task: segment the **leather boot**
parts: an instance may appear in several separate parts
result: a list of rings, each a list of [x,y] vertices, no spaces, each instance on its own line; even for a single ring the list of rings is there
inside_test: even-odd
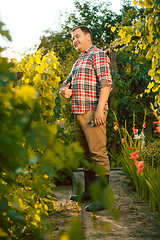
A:
[[[105,209],[105,205],[103,204],[102,199],[100,199],[96,202],[94,202],[89,205],[86,207],[86,211],[92,212],[104,210]],[[109,175],[106,175],[105,177],[105,181],[103,181],[98,175],[96,178],[96,182],[97,180],[100,184],[103,190],[104,189],[108,186],[106,185],[109,185]]]
[[[89,189],[91,182],[92,184],[94,180],[95,182],[95,173],[92,171],[84,171],[84,183],[85,187],[83,192],[81,196],[81,202],[83,202],[90,201],[91,199],[91,197],[89,193]],[[78,199],[77,195],[72,195],[70,198],[70,200],[74,201],[78,201]]]

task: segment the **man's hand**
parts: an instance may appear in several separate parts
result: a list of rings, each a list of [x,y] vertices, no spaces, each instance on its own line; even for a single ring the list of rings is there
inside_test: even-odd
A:
[[[105,123],[104,118],[105,118],[104,115],[104,109],[105,105],[108,100],[108,99],[110,92],[110,87],[102,87],[100,90],[100,94],[97,108],[95,112],[95,118],[94,116],[95,121],[95,125],[101,125]]]
[[[72,95],[72,91],[73,90],[69,89],[70,84],[69,82],[66,86],[61,89],[61,93],[64,98],[70,98]]]
[[[104,124],[104,109],[101,110],[97,108],[95,112],[94,120],[95,122],[96,127],[97,125],[101,125]]]

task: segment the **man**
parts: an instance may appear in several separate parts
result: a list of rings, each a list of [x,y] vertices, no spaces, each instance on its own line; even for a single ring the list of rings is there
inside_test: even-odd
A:
[[[106,148],[106,119],[108,111],[108,103],[107,103],[111,89],[112,83],[109,67],[110,60],[106,54],[92,44],[92,34],[89,28],[85,26],[78,26],[71,31],[72,41],[75,49],[81,53],[80,58],[75,63],[70,74],[61,86],[60,91],[63,97],[68,98],[72,97],[72,112],[75,118],[75,140],[79,141],[84,150],[85,157],[92,165],[91,169],[84,168],[85,191],[82,194],[82,201],[86,201],[91,200],[89,189],[90,185],[96,180],[100,181],[102,186],[105,186],[101,179],[95,175],[94,167],[101,164],[105,171],[107,181],[109,181],[110,168],[110,164]],[[86,209],[87,211],[100,210],[104,208],[99,202],[90,204]],[[77,196],[71,196],[71,200],[77,200]]]

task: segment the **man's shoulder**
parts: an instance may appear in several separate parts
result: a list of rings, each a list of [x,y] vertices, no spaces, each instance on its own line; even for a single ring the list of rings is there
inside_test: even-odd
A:
[[[103,50],[95,46],[92,46],[94,47],[90,50],[95,53],[98,52],[105,52]]]
[[[90,53],[93,57],[107,57],[107,54],[101,49],[95,46],[94,45]]]

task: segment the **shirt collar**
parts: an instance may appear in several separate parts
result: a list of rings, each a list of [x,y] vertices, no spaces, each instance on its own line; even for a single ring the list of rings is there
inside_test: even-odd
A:
[[[92,46],[85,51],[85,53],[88,53],[94,48],[96,47],[92,45]]]
[[[87,53],[91,52],[93,48],[94,50],[95,46],[93,44],[91,47],[86,50],[85,51],[83,55],[81,52],[80,57],[84,56],[86,53]]]

